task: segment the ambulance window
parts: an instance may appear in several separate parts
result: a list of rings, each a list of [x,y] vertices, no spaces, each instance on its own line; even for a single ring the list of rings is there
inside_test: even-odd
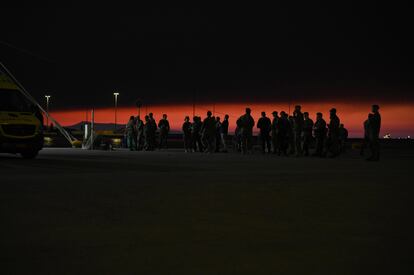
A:
[[[14,90],[10,90],[0,89],[0,111],[19,112],[31,112],[32,110],[30,102],[18,91]]]

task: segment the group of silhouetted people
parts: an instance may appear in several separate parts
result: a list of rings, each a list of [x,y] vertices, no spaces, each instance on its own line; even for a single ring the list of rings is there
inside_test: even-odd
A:
[[[127,146],[131,151],[138,150],[154,151],[156,147],[168,149],[168,145],[167,141],[170,128],[166,113],[164,114],[162,119],[157,124],[153,116],[153,113],[150,113],[144,117],[145,122],[141,120],[139,115],[138,117],[131,116],[126,126],[125,132],[127,144]],[[157,145],[156,138],[156,134],[158,129],[159,131],[159,142]]]
[[[341,123],[334,108],[330,110],[330,121],[328,125],[323,118],[322,113],[318,113],[315,122],[310,118],[308,112],[302,113],[300,105],[297,105],[291,117],[284,110],[280,114],[276,111],[272,112],[273,119],[268,118],[265,112],[261,112],[261,117],[256,124],[259,131],[259,137],[262,153],[271,153],[285,156],[289,155],[304,156],[309,156],[311,144],[315,138],[316,146],[316,151],[311,155],[322,157],[328,156],[335,157],[345,150],[345,142],[348,136],[348,132]],[[255,124],[254,119],[250,116],[251,110],[247,108],[246,113],[237,120],[237,125],[235,133],[236,148],[243,153],[248,153],[252,151],[253,128]]]
[[[236,127],[232,143],[235,150],[244,154],[253,153],[253,130],[255,125],[259,131],[259,141],[262,153],[270,153],[282,156],[294,155],[296,156],[337,157],[346,150],[346,141],[348,137],[348,131],[340,121],[335,108],[330,109],[329,124],[324,119],[322,113],[318,112],[314,122],[306,111],[302,113],[301,106],[297,104],[291,116],[282,110],[280,114],[276,111],[272,112],[272,121],[263,111],[256,125],[251,113],[251,108],[246,108],[245,114],[236,119]],[[205,152],[209,153],[220,152],[228,152],[229,134],[229,116],[225,115],[223,120],[219,117],[213,116],[209,110],[205,119],[195,115],[190,122],[190,117],[186,116],[182,128],[184,147],[185,152]],[[151,112],[143,121],[138,117],[131,116],[126,128],[127,145],[130,150],[142,150],[153,151],[156,147],[163,148],[168,148],[167,140],[170,126],[165,113],[157,125]],[[366,148],[370,147],[371,155],[367,160],[374,161],[379,160],[379,135],[381,124],[381,118],[378,105],[373,105],[372,110],[364,124],[365,135],[361,150],[362,156]],[[156,134],[159,130],[159,144],[156,143]],[[313,142],[315,149],[311,154],[310,149]]]
[[[193,116],[193,122],[190,122],[190,118],[186,116],[182,127],[184,142],[184,146],[185,152],[206,152],[210,153],[222,151],[223,152],[227,152],[227,144],[229,124],[229,116],[225,115],[223,122],[220,117],[216,117],[212,116],[212,112],[208,110],[207,117],[203,120],[197,116]]]

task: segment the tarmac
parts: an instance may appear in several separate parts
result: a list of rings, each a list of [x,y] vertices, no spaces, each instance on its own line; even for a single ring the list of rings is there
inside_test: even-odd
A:
[[[353,150],[336,159],[281,157],[256,153],[252,155],[186,153],[175,149],[154,152],[106,151],[89,151],[67,148],[51,148],[42,150],[37,160],[25,160],[13,155],[0,154],[0,211],[1,215],[0,244],[1,249],[0,268],[2,274],[413,274],[411,211],[413,188],[414,147],[410,143],[403,146],[389,146],[384,149],[381,162],[366,162]]]

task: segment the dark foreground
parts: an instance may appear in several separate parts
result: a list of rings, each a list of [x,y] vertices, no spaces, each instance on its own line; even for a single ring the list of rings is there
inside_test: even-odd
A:
[[[412,274],[413,256],[410,202],[413,197],[414,147],[398,147],[385,149],[383,160],[378,163],[365,162],[354,153],[335,159],[286,158],[257,155],[241,156],[233,154],[185,154],[177,151],[161,152],[118,152],[86,151],[74,149],[44,149],[37,160],[23,160],[14,156],[0,155],[0,200],[1,226],[0,245],[1,249],[0,274]]]

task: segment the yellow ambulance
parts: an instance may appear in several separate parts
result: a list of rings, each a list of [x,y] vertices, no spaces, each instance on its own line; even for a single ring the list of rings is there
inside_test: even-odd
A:
[[[19,154],[24,158],[35,158],[43,147],[43,117],[41,112],[38,107],[22,94],[16,84],[4,73],[0,69],[0,153],[6,153]]]

